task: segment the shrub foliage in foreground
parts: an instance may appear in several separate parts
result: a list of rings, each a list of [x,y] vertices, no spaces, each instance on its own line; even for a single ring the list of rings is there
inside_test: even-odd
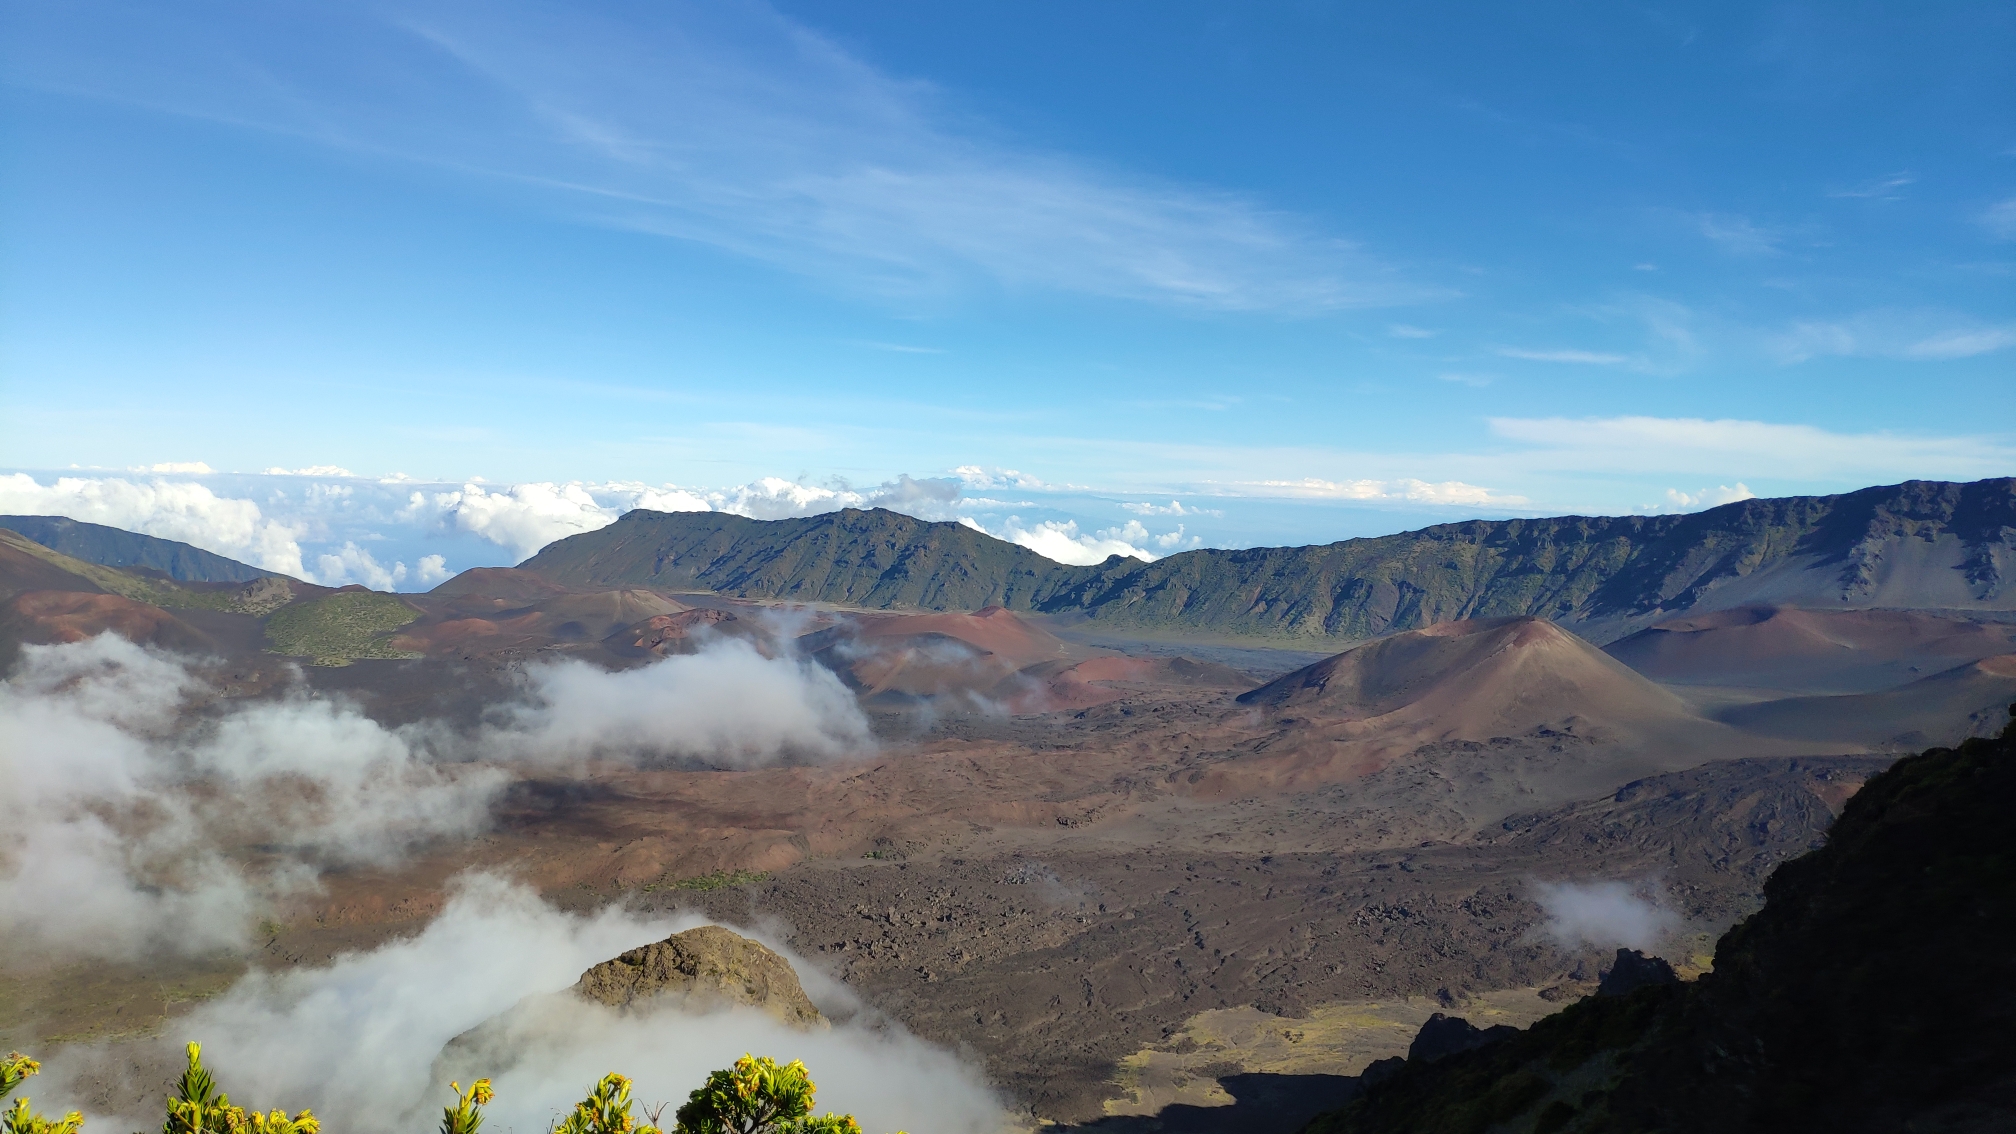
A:
[[[715,1071],[677,1112],[672,1134],[861,1134],[862,1128],[851,1115],[810,1115],[815,1088],[802,1061],[779,1066],[774,1059],[745,1054],[731,1069]],[[162,1134],[320,1134],[320,1121],[307,1109],[290,1116],[281,1108],[266,1112],[234,1106],[202,1063],[200,1044],[187,1045],[187,1066],[168,1100]],[[657,1126],[634,1118],[630,1079],[612,1072],[593,1085],[586,1096],[548,1134],[668,1134]],[[444,1108],[439,1134],[477,1134],[483,1122],[482,1108],[495,1098],[489,1079],[478,1080],[466,1089],[452,1082],[456,1103]],[[84,1118],[75,1110],[55,1120],[34,1114],[24,1096],[0,1113],[0,1134],[80,1134]],[[39,1063],[16,1052],[0,1060],[0,1100],[11,1094],[26,1078],[39,1072]]]

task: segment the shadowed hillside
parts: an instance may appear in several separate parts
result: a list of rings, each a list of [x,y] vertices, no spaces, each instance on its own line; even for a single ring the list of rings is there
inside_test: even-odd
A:
[[[182,582],[245,582],[276,574],[184,543],[58,516],[0,516],[0,526],[63,554],[88,563],[121,568],[141,568],[156,571]]]
[[[1963,483],[1916,481],[1835,496],[1748,500],[1689,515],[1482,520],[1312,547],[1191,551],[1149,563],[1115,557],[1091,568],[1062,565],[955,523],[929,523],[885,511],[846,510],[802,519],[765,522],[716,513],[632,512],[609,527],[558,541],[522,565],[523,569],[571,586],[639,585],[885,608],[968,610],[988,606],[1088,618],[1117,627],[1279,639],[1358,639],[1460,619],[1533,615],[1576,626],[1582,635],[1603,643],[1671,614],[1772,601],[1810,607],[2016,608],[2016,478]]]
[[[2005,1131],[2016,1108],[2016,1074],[2005,1047],[2016,1016],[2016,958],[2007,945],[2016,928],[2016,866],[2004,831],[2009,801],[2016,796],[2016,725],[1996,740],[1974,740],[1907,759],[1867,783],[1830,831],[1824,848],[1782,865],[1765,884],[1766,906],[1720,939],[1713,971],[1692,984],[1657,983],[1618,995],[1598,995],[1489,1046],[1434,1061],[1412,1060],[1358,1101],[1311,1124],[1309,1134],[1453,1134],[1493,1130],[1531,1132],[1960,1131]]]

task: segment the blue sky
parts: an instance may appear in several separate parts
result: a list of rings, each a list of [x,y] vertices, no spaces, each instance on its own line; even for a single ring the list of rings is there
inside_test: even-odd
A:
[[[226,513],[293,530],[305,570],[348,543],[388,563],[506,561],[539,538],[650,498],[770,514],[880,501],[1082,554],[1328,540],[1480,515],[1692,509],[1732,498],[2016,473],[2016,11],[2005,5],[1403,5],[1171,3],[48,3],[4,0],[0,226],[0,506],[78,511],[253,554],[190,517]],[[504,501],[548,525],[500,536]]]

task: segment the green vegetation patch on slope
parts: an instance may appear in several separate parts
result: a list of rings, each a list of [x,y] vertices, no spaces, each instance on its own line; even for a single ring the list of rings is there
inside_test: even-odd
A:
[[[391,632],[419,618],[419,612],[394,595],[365,591],[343,591],[318,599],[286,606],[268,618],[264,627],[273,652],[312,659],[318,665],[346,664],[355,659],[410,659],[421,655],[393,648],[388,641]]]

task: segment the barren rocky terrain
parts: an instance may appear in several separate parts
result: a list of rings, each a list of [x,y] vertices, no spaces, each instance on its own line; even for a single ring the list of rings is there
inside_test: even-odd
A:
[[[430,595],[391,596],[270,581],[199,583],[105,572],[4,533],[10,650],[110,631],[199,658],[209,693],[193,724],[235,705],[335,698],[381,723],[481,736],[545,661],[566,657],[621,674],[727,647],[829,673],[867,728],[845,753],[799,753],[747,766],[694,754],[642,760],[599,749],[557,765],[467,751],[442,777],[502,776],[488,819],[475,834],[432,838],[397,860],[335,865],[262,925],[253,951],[76,963],[45,954],[11,965],[0,1003],[0,1042],[95,1043],[101,1105],[151,1091],[152,1034],[251,970],[295,971],[417,932],[444,908],[451,878],[476,867],[524,879],[565,909],[696,910],[728,924],[761,927],[893,1021],[976,1062],[1026,1119],[1113,1129],[1287,1128],[1320,1099],[1334,1105],[1369,1061],[1402,1050],[1425,1013],[1447,1007],[1522,1025],[1587,989],[1605,949],[1551,929],[1540,883],[1623,882],[1670,917],[1664,948],[1686,973],[1706,964],[1712,938],[1753,910],[1775,865],[1816,845],[1850,796],[1905,748],[1986,730],[2016,690],[1999,612],[1851,611],[1762,606],[1662,622],[1605,650],[1534,615],[1440,622],[1328,653],[1240,639],[1146,636],[1010,610],[914,612],[750,600],[631,584],[599,590],[505,569],[468,573]],[[284,850],[248,837],[229,852],[251,865]]]

